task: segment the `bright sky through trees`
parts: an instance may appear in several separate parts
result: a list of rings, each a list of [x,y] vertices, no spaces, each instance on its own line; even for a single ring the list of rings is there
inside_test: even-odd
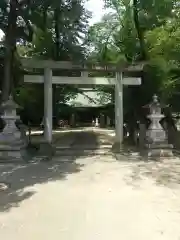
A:
[[[0,41],[2,39],[3,35],[3,33],[1,29],[0,31]]]
[[[90,21],[90,25],[92,25],[97,22],[101,20],[101,19],[105,13],[105,10],[103,9],[104,5],[103,0],[89,0],[85,5],[88,10],[92,12],[92,19]]]

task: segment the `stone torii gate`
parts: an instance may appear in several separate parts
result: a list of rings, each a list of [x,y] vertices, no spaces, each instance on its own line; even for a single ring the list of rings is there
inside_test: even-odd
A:
[[[44,69],[44,75],[24,75],[24,83],[44,83],[44,137],[46,142],[51,143],[52,141],[52,117],[53,113],[52,104],[52,84],[59,84],[82,85],[115,85],[115,122],[116,142],[121,144],[123,140],[123,85],[141,85],[141,78],[131,77],[123,77],[124,72],[138,71],[138,72],[143,70],[143,65],[130,66],[125,68],[120,68],[119,70],[117,66],[109,66],[101,67],[97,66],[93,67],[88,67],[80,65],[76,65],[71,62],[67,62],[47,60],[40,60],[24,58],[21,61],[23,67],[27,69],[27,68],[36,69]],[[53,76],[52,70],[55,70],[53,69],[64,70],[80,71],[82,75],[77,77],[57,76]],[[101,77],[89,77],[87,72],[115,72],[115,78]]]

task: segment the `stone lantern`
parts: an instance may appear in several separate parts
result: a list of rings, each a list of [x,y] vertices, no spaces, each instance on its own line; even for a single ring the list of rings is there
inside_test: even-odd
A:
[[[16,121],[20,119],[20,118],[21,117],[17,116],[16,109],[20,108],[20,106],[14,102],[12,96],[10,96],[8,100],[6,102],[2,103],[1,108],[3,110],[3,114],[1,117],[4,121],[5,122],[5,126],[1,133],[0,134],[0,158],[7,159],[22,159],[23,150],[26,148],[27,144],[28,143],[24,140],[20,131],[16,126]]]
[[[158,156],[172,156],[172,150],[173,146],[169,144],[168,143],[166,132],[161,125],[160,122],[164,117],[164,114],[162,114],[162,108],[163,106],[159,103],[158,98],[155,94],[152,101],[149,105],[147,105],[150,111],[149,115],[146,117],[149,118],[151,121],[150,125],[148,128],[146,132],[146,147],[148,150],[148,155],[149,157]]]

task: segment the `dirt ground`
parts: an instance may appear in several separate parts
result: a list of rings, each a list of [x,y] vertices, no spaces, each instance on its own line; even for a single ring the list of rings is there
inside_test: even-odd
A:
[[[176,240],[180,239],[180,159],[176,158],[163,160],[158,162],[152,161],[145,161],[123,155],[116,159],[116,156],[99,154],[94,156],[90,154],[82,155],[58,156],[58,153],[51,162],[32,163],[28,165],[8,164],[0,165],[0,181],[5,183],[6,189],[0,189],[0,239],[9,240],[16,239],[21,240],[60,240],[110,240],[135,240]],[[82,145],[82,133],[73,139],[78,146],[78,138],[81,136],[80,142]],[[93,139],[91,135],[92,144]]]

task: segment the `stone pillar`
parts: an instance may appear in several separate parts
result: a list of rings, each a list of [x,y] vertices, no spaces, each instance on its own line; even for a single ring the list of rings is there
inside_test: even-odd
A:
[[[106,115],[102,114],[100,116],[100,127],[103,128],[105,127],[105,116]]]
[[[75,114],[73,112],[70,119],[70,125],[71,127],[75,127],[76,125],[75,118]]]
[[[120,72],[116,73],[116,77],[115,94],[115,126],[116,138],[116,142],[120,144],[121,145],[123,141],[123,88],[122,77],[122,73],[118,73]]]
[[[139,128],[140,126],[139,137],[139,146],[142,150],[145,146],[146,140],[146,125],[141,123],[140,122]]]
[[[111,120],[109,116],[107,116],[106,121],[106,125],[109,127],[111,124]]]
[[[46,142],[51,143],[52,143],[52,69],[48,68],[45,68],[44,71],[44,137]]]
[[[97,117],[95,120],[95,127],[99,127],[99,119]]]

